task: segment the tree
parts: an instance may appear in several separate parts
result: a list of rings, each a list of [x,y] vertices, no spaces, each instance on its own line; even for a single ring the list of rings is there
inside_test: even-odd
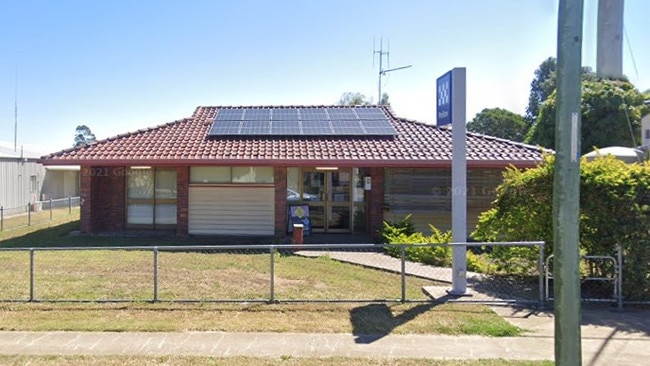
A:
[[[556,88],[557,75],[556,70],[557,66],[555,57],[549,57],[541,63],[539,67],[535,71],[535,77],[531,83],[531,88],[528,105],[526,109],[525,119],[530,125],[534,124],[539,114],[542,104],[552,95]],[[587,66],[582,68],[582,80],[596,80],[596,75],[591,68]]]
[[[342,95],[336,105],[345,106],[354,106],[359,105],[364,106],[373,105],[374,103],[373,98],[368,98],[364,95],[360,93],[356,92],[347,92],[342,94]],[[389,97],[387,93],[382,93],[381,99],[379,105],[383,105],[390,106]]]
[[[340,98],[337,105],[344,106],[367,105],[371,105],[372,101],[367,99],[366,96],[360,93],[346,92]]]
[[[95,135],[91,132],[90,128],[85,125],[80,125],[76,127],[75,134],[74,142],[73,146],[76,148],[81,146],[93,143],[97,140],[96,139]]]
[[[501,108],[494,108],[490,109],[486,108],[476,115],[473,120],[467,124],[467,130],[470,131],[502,138],[518,142],[522,142],[525,138],[528,126],[523,116]]]
[[[640,132],[640,120],[650,109],[644,105],[644,96],[628,81],[602,79],[597,81],[585,80],[582,84],[582,101],[581,150],[582,154],[592,151],[594,147],[621,146],[629,146],[634,147],[638,142],[637,138]],[[556,96],[554,92],[541,106],[538,118],[529,131],[526,139],[527,143],[535,144],[554,149],[555,145],[555,124]]]
[[[539,110],[542,104],[551,94],[555,89],[555,83],[556,59],[553,57],[549,57],[541,63],[534,73],[535,77],[531,83],[531,87],[528,105],[526,109],[526,119],[528,123],[532,125],[535,121],[539,113]]]

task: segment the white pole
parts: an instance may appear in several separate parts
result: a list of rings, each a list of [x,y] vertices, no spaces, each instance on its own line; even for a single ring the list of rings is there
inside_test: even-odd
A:
[[[452,98],[451,114],[452,124],[452,238],[453,243],[465,243],[467,239],[467,195],[466,140],[466,68],[453,68],[452,73],[452,86],[451,90]],[[448,292],[452,295],[464,295],[466,291],[466,245],[454,245],[452,249],[453,260],[452,265],[452,289]]]
[[[624,20],[624,0],[599,0],[598,5],[597,30],[597,61],[596,72],[599,77],[619,79],[623,77],[623,42]]]

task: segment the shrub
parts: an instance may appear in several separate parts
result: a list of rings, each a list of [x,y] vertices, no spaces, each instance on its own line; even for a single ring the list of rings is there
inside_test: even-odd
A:
[[[650,270],[647,265],[650,261],[650,163],[640,164],[627,164],[612,157],[602,157],[589,162],[581,160],[580,205],[580,249],[583,254],[615,256],[615,245],[620,244],[624,251],[624,280],[623,293],[629,299],[650,299]],[[497,188],[497,196],[491,209],[482,214],[476,229],[472,234],[473,239],[481,241],[529,241],[542,240],[546,242],[545,256],[551,254],[553,247],[553,204],[552,200],[553,190],[554,159],[549,155],[539,167],[523,171],[511,168],[504,173],[504,183]],[[518,266],[537,259],[537,251],[533,248],[513,248],[497,248],[490,254],[498,265],[511,271],[516,271]],[[593,267],[592,271],[596,273],[604,269]]]
[[[396,257],[401,257],[401,246],[406,244],[405,255],[407,260],[436,266],[449,267],[452,265],[452,247],[448,245],[441,245],[425,246],[422,244],[448,244],[452,242],[452,235],[451,231],[443,232],[434,226],[429,224],[431,234],[427,236],[420,232],[415,232],[414,228],[410,220],[410,215],[408,215],[397,223],[391,223],[384,221],[381,235],[385,244],[401,244],[399,245],[390,245],[386,246],[386,252],[390,255]],[[467,265],[468,270],[475,271],[479,269],[487,270],[487,265],[480,256],[475,254],[467,250]]]

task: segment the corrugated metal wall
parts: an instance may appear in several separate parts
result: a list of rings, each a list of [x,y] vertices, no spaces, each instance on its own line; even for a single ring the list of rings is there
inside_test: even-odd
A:
[[[198,186],[189,188],[189,234],[226,235],[273,235],[275,227],[275,209],[274,205],[275,189],[271,187],[202,187]]]
[[[4,212],[11,214],[10,210],[26,207],[28,203],[39,200],[45,173],[45,168],[41,165],[30,159],[12,158],[0,158],[0,206],[4,207],[7,211]],[[35,185],[32,187],[32,177],[35,177]]]

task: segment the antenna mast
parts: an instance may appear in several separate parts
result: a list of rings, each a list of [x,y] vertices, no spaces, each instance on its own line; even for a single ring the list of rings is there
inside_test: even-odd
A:
[[[15,76],[15,96],[14,117],[15,121],[14,130],[14,152],[17,152],[17,138],[18,118],[17,95],[18,70],[17,66],[16,65]]]
[[[380,47],[379,51],[373,50],[373,61],[375,54],[379,54],[379,63],[378,86],[378,92],[377,105],[381,104],[382,91],[381,93],[382,85],[382,76],[386,75],[389,72],[409,68],[413,65],[409,65],[390,69],[390,64],[389,51],[383,51],[383,36],[380,40]],[[383,57],[386,56],[387,62],[389,69],[383,69]]]

